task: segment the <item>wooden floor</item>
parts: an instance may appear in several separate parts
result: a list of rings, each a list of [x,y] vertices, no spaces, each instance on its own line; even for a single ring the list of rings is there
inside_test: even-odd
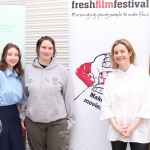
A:
[[[30,148],[28,144],[28,141],[26,139],[26,150],[30,150]]]

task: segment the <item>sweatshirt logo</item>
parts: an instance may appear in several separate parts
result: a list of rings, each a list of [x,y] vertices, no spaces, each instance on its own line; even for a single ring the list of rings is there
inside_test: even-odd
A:
[[[34,79],[30,78],[28,80],[29,83],[33,82],[33,80]]]
[[[59,79],[56,78],[52,78],[53,81],[53,84],[57,85],[55,84],[57,84],[57,80]]]

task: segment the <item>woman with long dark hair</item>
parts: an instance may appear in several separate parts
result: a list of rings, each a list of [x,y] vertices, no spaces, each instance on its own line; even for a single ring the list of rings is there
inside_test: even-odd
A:
[[[11,43],[8,43],[4,48],[2,54],[0,64],[0,117],[2,124],[2,133],[0,136],[0,150],[25,150],[25,146],[24,146],[21,128],[21,124],[19,116],[20,106],[22,99],[22,88],[20,80],[20,78],[23,74],[23,71],[21,61],[21,53],[18,47],[18,46],[15,45]]]

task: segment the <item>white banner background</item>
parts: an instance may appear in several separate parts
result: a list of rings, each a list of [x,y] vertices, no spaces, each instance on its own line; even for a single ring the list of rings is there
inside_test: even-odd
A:
[[[22,55],[22,61],[25,66],[25,28],[26,10],[26,6],[24,5],[0,5],[0,56],[4,47],[7,43],[11,43],[15,44],[20,48]]]
[[[101,105],[101,102],[91,97],[90,95],[95,84],[88,87],[83,80],[79,78],[76,74],[77,68],[81,67],[82,64],[87,63],[93,62],[95,57],[101,54],[110,52],[113,42],[118,39],[124,38],[130,41],[137,55],[137,65],[145,68],[149,70],[149,62],[150,40],[150,9],[148,8],[96,8],[78,8],[86,5],[80,3],[90,3],[90,1],[82,0],[75,0],[73,9],[73,1],[69,1],[69,29],[70,65],[70,71],[73,81],[75,90],[75,94],[76,114],[77,121],[75,127],[72,129],[70,137],[70,146],[69,150],[110,150],[110,143],[106,143],[107,135],[108,131],[107,124],[109,122],[101,122],[99,118],[100,110],[95,107],[91,105],[91,103]],[[92,63],[93,70],[91,66],[91,72],[87,75],[95,78],[99,78],[96,71],[102,72],[105,69],[102,67],[102,60],[99,56],[96,63]],[[145,5],[149,5],[149,1],[144,0]],[[92,93],[101,97],[101,94],[94,92]],[[85,102],[85,99],[89,100],[90,104]],[[85,71],[87,66],[85,65],[83,70]],[[137,0],[133,2],[141,2]],[[91,2],[96,3],[96,0]],[[115,1],[110,0],[111,3]],[[128,145],[128,150],[130,149]]]

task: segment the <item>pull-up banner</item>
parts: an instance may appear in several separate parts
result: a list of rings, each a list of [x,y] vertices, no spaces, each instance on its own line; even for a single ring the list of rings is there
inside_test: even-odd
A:
[[[69,150],[110,150],[110,143],[106,143],[107,139],[108,127],[108,122],[100,121],[100,115],[101,105],[103,93],[103,88],[105,80],[108,75],[112,71],[110,67],[110,53],[111,47],[114,42],[119,39],[124,38],[130,41],[136,53],[137,57],[136,65],[146,68],[148,71],[149,67],[150,37],[150,17],[149,0],[68,0],[69,14],[69,28],[70,66],[70,72],[73,79],[75,94],[76,113],[76,117],[77,121],[75,127],[72,129],[70,137],[70,146]]]
[[[25,24],[26,10],[26,6],[22,5],[0,5],[0,56],[4,47],[7,43],[12,43],[18,46],[21,51],[22,55],[22,61],[24,65],[25,63]]]

